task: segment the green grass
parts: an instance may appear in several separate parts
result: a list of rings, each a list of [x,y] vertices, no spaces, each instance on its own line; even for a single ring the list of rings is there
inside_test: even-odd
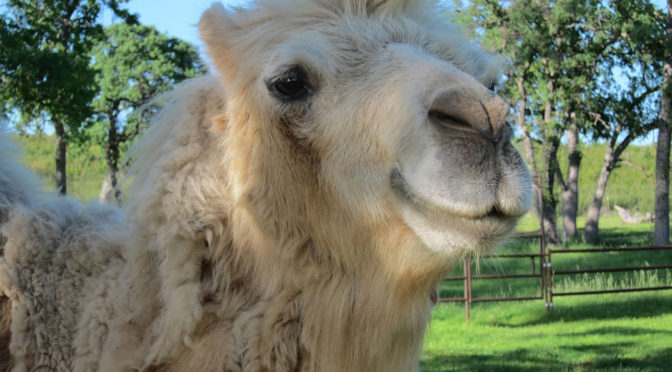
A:
[[[542,302],[501,303],[491,304],[473,304],[470,323],[464,323],[464,306],[456,304],[440,304],[435,310],[426,338],[421,363],[422,371],[669,371],[672,361],[672,291],[646,294],[626,294],[567,297],[557,301],[554,311],[547,314]]]
[[[442,303],[436,307],[426,336],[421,364],[423,371],[672,371],[672,290],[666,291],[554,297],[553,312],[546,312],[543,300],[519,302],[471,303],[471,320],[466,324],[463,303]],[[630,286],[644,287],[672,285],[672,270],[555,276],[554,292],[622,288]],[[597,253],[557,254],[552,257],[555,270],[567,269],[650,265],[672,265],[672,251],[649,251],[645,252],[601,252]],[[472,292],[473,297],[530,296],[540,295],[538,278],[497,280],[474,280]],[[604,222],[609,228],[603,231],[604,247],[650,244],[652,227],[639,225],[624,226],[617,221],[608,219]],[[531,273],[530,259],[499,259],[480,259],[476,272],[482,274]],[[498,253],[532,253],[539,251],[536,239],[518,238],[504,246]],[[463,297],[463,281],[443,282],[441,290],[442,297]],[[570,250],[590,247],[578,241],[566,245]],[[452,274],[461,275],[461,268],[457,268]]]

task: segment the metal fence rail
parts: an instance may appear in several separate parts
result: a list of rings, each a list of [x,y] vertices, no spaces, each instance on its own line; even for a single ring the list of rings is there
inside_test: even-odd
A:
[[[553,278],[562,275],[568,275],[619,272],[628,272],[672,269],[672,265],[634,265],[626,267],[594,268],[571,270],[555,270],[552,261],[553,255],[563,254],[568,255],[573,254],[592,253],[672,250],[672,245],[662,246],[648,246],[615,248],[570,250],[566,249],[554,249],[546,250],[543,237],[539,237],[539,253],[531,254],[506,254],[482,257],[481,259],[512,259],[529,258],[531,263],[531,273],[524,274],[472,275],[471,264],[471,258],[464,259],[464,275],[447,277],[445,281],[464,281],[464,297],[441,298],[439,302],[465,302],[465,319],[469,320],[471,303],[482,302],[544,300],[546,309],[550,311],[553,306],[553,298],[559,296],[587,295],[632,292],[667,290],[672,289],[672,286],[664,286],[584,291],[558,292],[553,291]],[[496,280],[513,278],[539,278],[539,296],[499,297],[474,297],[472,293],[473,280]]]
[[[649,265],[622,267],[604,268],[594,268],[578,270],[554,270],[552,264],[552,255],[563,254],[593,253],[614,252],[658,251],[665,250],[672,250],[672,245],[666,245],[664,246],[649,246],[627,247],[617,248],[569,250],[565,249],[552,249],[548,250],[548,274],[549,278],[548,283],[548,291],[549,295],[548,299],[547,308],[552,308],[553,304],[553,297],[562,296],[585,295],[603,294],[633,292],[652,291],[665,290],[672,289],[672,286],[640,287],[602,290],[582,291],[558,292],[553,292],[553,277],[560,275],[568,275],[598,273],[619,272],[628,272],[658,270],[672,269],[672,265]]]
[[[530,259],[530,266],[531,270],[529,274],[507,274],[485,275],[472,275],[471,265],[472,265],[470,258],[465,259],[464,263],[463,276],[451,276],[444,279],[447,281],[455,281],[459,280],[464,281],[464,297],[440,298],[440,302],[465,302],[465,317],[468,322],[470,315],[470,304],[476,302],[524,301],[529,300],[539,300],[547,298],[547,293],[545,288],[546,276],[543,268],[545,264],[545,258],[546,254],[543,239],[539,238],[539,253],[529,254],[503,254],[499,255],[482,257],[481,259],[513,259],[526,258]],[[514,278],[539,278],[539,296],[533,296],[495,297],[473,297],[472,292],[472,280],[487,280],[512,279]]]

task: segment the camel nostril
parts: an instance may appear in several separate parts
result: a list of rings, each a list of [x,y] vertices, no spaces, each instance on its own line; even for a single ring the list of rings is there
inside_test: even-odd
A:
[[[475,134],[489,138],[493,135],[488,114],[484,109],[480,99],[479,92],[476,88],[462,86],[448,89],[437,94],[429,107],[428,118],[439,130],[455,130]]]
[[[451,128],[455,129],[471,131],[475,131],[473,127],[465,120],[450,114],[441,111],[435,110],[429,110],[428,116],[431,122],[443,128]]]
[[[500,97],[494,97],[481,86],[461,86],[447,89],[434,96],[428,111],[428,119],[441,130],[450,129],[458,130],[465,132],[475,133],[496,144],[502,139],[505,123],[505,118],[508,113],[508,106]]]

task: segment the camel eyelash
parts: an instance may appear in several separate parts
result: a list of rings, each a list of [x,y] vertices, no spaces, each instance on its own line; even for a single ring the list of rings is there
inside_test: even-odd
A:
[[[309,97],[314,93],[314,88],[310,81],[308,74],[305,69],[298,65],[294,65],[285,70],[282,74],[266,83],[269,92],[283,103],[293,103],[303,101]]]

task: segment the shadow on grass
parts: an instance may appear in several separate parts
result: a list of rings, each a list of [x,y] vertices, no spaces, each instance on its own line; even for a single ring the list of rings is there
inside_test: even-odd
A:
[[[636,344],[632,342],[622,342],[620,343],[598,344],[580,345],[560,346],[561,349],[564,349],[582,353],[585,354],[587,353],[598,354],[602,356],[611,355],[617,354],[621,350],[631,347]]]
[[[668,348],[642,359],[627,358],[615,359],[609,359],[603,358],[599,359],[593,364],[587,364],[586,367],[597,370],[623,370],[666,371],[670,371],[670,361],[672,361],[672,348]]]
[[[581,337],[591,335],[598,335],[613,334],[617,336],[624,336],[653,335],[661,335],[668,337],[672,340],[672,331],[642,328],[616,327],[601,327],[603,328],[598,328],[585,332],[575,332],[558,334],[558,336],[573,337]]]
[[[665,314],[672,312],[672,296],[667,296],[643,295],[639,297],[626,296],[622,299],[618,299],[617,294],[613,297],[604,299],[598,302],[591,302],[583,301],[577,304],[567,303],[563,304],[563,300],[555,300],[553,311],[541,313],[535,318],[519,323],[496,322],[492,324],[497,326],[514,328],[540,324],[546,324],[555,322],[576,321],[591,319],[612,319],[638,317],[650,317]]]
[[[569,365],[560,363],[550,354],[550,358],[539,357],[538,355],[530,355],[530,351],[526,349],[518,349],[514,351],[497,354],[477,354],[439,355],[431,356],[422,360],[421,365],[421,371],[426,372],[465,371],[493,371],[530,372],[543,370],[543,367],[553,367],[547,370],[557,370],[559,371],[568,369]]]
[[[522,349],[496,354],[483,354],[433,355],[423,358],[421,365],[422,372],[473,371],[520,371],[524,372],[539,371],[669,371],[670,361],[672,361],[672,348],[663,350],[641,359],[619,357],[619,352],[632,346],[630,343],[618,343],[610,344],[571,347],[575,352],[589,353],[590,357],[572,361],[562,361],[562,354],[568,351],[562,347],[544,354],[538,351]]]
[[[648,245],[652,244],[652,237],[653,235],[651,231],[637,231],[618,229],[620,228],[615,228],[611,229],[600,229],[600,246],[609,247],[614,247],[623,246],[624,242],[628,245]]]
[[[672,348],[664,349],[650,355],[645,356],[641,358],[620,357],[622,351],[626,350],[636,344],[632,343],[622,343],[618,344],[589,345],[581,346],[564,347],[561,349],[569,349],[580,352],[589,353],[596,356],[595,358],[575,365],[569,369],[579,369],[583,371],[649,371],[670,371],[670,362],[672,359]]]

